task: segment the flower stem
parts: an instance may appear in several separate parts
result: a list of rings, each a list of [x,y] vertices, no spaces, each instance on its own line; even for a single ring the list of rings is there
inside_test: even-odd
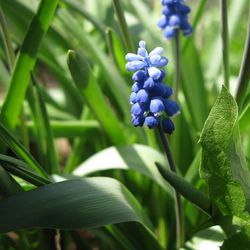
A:
[[[174,84],[173,89],[173,98],[176,102],[178,97],[178,93],[180,78],[180,47],[179,36],[179,32],[177,29],[176,32],[174,40],[174,50],[175,68]]]
[[[123,40],[125,44],[127,51],[134,51],[134,48],[132,38],[129,31],[128,26],[125,19],[123,11],[121,5],[120,0],[113,0],[113,2],[117,17],[118,17],[119,22],[122,33]]]
[[[222,26],[221,30],[222,38],[222,44],[223,62],[223,70],[224,82],[225,86],[229,86],[229,46],[228,42],[229,40],[228,25],[227,6],[227,0],[222,0],[220,1],[221,7],[221,18]]]
[[[179,193],[175,190],[175,201],[176,221],[176,242],[177,249],[179,249],[183,246],[184,240],[184,224],[183,211],[181,201],[181,197]],[[165,152],[170,168],[172,172],[176,173],[176,167],[173,158],[172,154],[168,141],[163,132],[161,128],[162,127],[158,127],[159,136]]]
[[[240,112],[241,112],[245,97],[246,97],[247,90],[250,77],[250,65],[249,61],[250,55],[250,8],[249,10],[248,30],[244,51],[243,58],[240,70],[240,74],[239,74],[237,91],[236,96],[236,100],[238,105],[239,111]]]

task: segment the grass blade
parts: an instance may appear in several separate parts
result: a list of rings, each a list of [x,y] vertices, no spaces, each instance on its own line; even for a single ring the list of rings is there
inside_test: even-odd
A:
[[[0,154],[0,162],[6,170],[12,174],[17,176],[27,181],[36,186],[40,186],[51,183],[51,181],[40,176],[30,168],[30,166],[24,162],[12,157]]]
[[[59,0],[49,1],[51,0],[41,0],[40,4],[30,26],[21,48],[20,53],[17,59],[12,76],[10,86],[0,115],[0,119],[8,128],[13,129],[16,125],[18,116],[21,108],[30,79],[30,74],[33,70],[35,65],[37,53],[41,44],[42,39],[46,32],[49,26],[53,16]]]
[[[27,163],[38,173],[42,176],[46,178],[48,177],[46,173],[39,164],[33,157],[19,141],[6,129],[2,123],[0,123],[0,138],[4,143],[8,145],[13,152],[15,152],[15,154]]]
[[[1,6],[0,7],[0,23],[3,36],[3,39],[5,47],[7,57],[10,70],[11,72],[13,67],[15,61],[15,57],[13,49],[11,45],[11,43],[8,30],[6,21]]]

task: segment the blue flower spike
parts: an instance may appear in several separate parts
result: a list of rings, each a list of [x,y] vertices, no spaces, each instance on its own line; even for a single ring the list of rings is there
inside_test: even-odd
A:
[[[139,126],[141,127],[145,124],[151,129],[161,126],[164,132],[170,134],[174,131],[174,125],[170,118],[180,113],[178,104],[175,101],[167,99],[172,95],[172,89],[167,85],[162,82],[166,74],[162,67],[166,66],[169,60],[161,54],[165,53],[162,47],[157,47],[148,54],[145,41],[140,41],[137,54],[129,53],[125,57],[127,61],[126,67],[128,71],[135,71],[132,77],[133,82],[132,88],[132,92],[130,96],[132,123],[135,127]]]
[[[178,30],[182,30],[183,34],[186,36],[190,35],[192,32],[192,28],[188,21],[188,15],[190,11],[190,9],[187,5],[183,4],[184,0],[161,0],[162,6],[162,16],[159,20],[157,26],[163,30],[163,35],[166,39],[170,39],[174,37],[175,37],[177,29]]]

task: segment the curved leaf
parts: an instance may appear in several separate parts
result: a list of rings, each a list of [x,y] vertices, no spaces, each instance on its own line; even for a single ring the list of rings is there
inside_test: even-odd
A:
[[[202,148],[201,177],[205,179],[208,184],[211,197],[223,214],[238,215],[242,213],[247,203],[248,209],[250,205],[250,176],[243,153],[240,139],[238,121],[238,111],[236,102],[224,86],[220,95],[214,105],[204,126],[201,136],[200,141]]]
[[[46,228],[69,229],[79,229],[83,228],[87,229],[101,227],[110,224],[114,224],[124,222],[138,222],[142,224],[150,237],[154,240],[154,249],[162,249],[150,230],[151,224],[139,203],[131,193],[124,186],[114,179],[105,177],[93,177],[80,180],[69,180],[44,186],[32,191],[23,192],[0,201],[0,215],[1,213],[0,233],[5,233],[9,231],[30,228]]]
[[[134,170],[137,171],[153,180],[161,186],[165,190],[169,192],[170,191],[164,180],[159,173],[155,165],[155,161],[164,166],[168,165],[163,155],[154,149],[148,146],[136,144],[132,145],[129,145],[117,147],[110,147],[99,152],[88,159],[79,166],[73,171],[73,174],[79,176],[83,176],[91,174],[97,171],[100,171],[114,169]]]
[[[48,29],[59,1],[41,0],[38,8],[36,13],[33,18],[31,24],[23,42],[20,52],[19,56],[17,57],[16,62],[12,76],[9,89],[0,115],[0,119],[9,129],[13,129],[15,127],[22,103],[25,97],[25,95],[30,79],[30,72],[32,72],[35,66],[36,58],[40,46],[43,38],[46,33]]]

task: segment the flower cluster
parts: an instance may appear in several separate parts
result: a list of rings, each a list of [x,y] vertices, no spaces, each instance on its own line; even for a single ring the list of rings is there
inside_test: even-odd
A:
[[[184,35],[190,35],[192,32],[192,28],[189,23],[188,20],[188,13],[190,12],[190,8],[184,4],[183,5],[184,0],[161,0],[162,4],[162,13],[163,15],[158,22],[158,27],[159,27],[163,30],[163,34],[165,38],[169,39],[174,37],[177,29],[181,29],[182,30]]]
[[[146,47],[146,43],[140,40],[137,54],[129,53],[126,56],[127,63],[126,67],[128,71],[135,71],[132,77],[134,83],[132,87],[132,92],[130,97],[130,101],[132,105],[131,110],[132,120],[133,126],[143,126],[144,122],[149,128],[157,128],[160,124],[165,133],[171,134],[174,130],[174,123],[168,118],[179,113],[179,108],[176,102],[168,99],[172,94],[172,89],[168,86],[162,83],[165,76],[165,71],[158,68],[167,65],[168,61],[166,57],[161,56],[164,51],[162,47],[157,47],[148,54]]]

